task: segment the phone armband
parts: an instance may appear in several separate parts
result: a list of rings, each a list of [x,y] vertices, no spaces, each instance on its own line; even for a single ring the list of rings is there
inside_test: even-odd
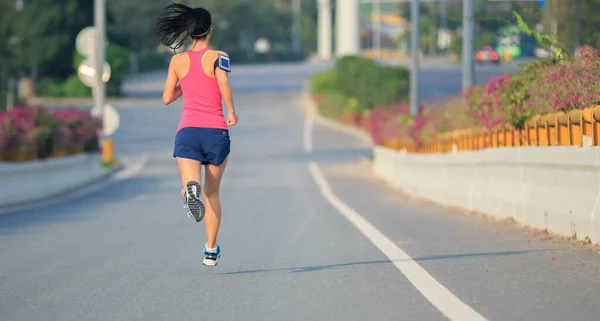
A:
[[[219,53],[217,60],[217,67],[227,72],[231,72],[230,58],[224,55],[220,54]]]

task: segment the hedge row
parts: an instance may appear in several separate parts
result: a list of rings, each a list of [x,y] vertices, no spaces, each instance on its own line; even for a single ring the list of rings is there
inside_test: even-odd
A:
[[[73,107],[51,110],[41,106],[19,106],[10,111],[0,112],[0,161],[27,161],[87,152],[96,152],[100,151],[98,133],[102,125],[100,120],[92,118],[90,114]]]
[[[395,70],[391,71],[382,66],[376,79],[370,78],[370,71],[360,72],[370,68],[374,65],[358,58],[348,58],[340,61],[334,70],[315,76],[313,91],[321,93],[332,93],[318,98],[321,112],[326,113],[334,110],[343,114],[353,111],[352,106],[369,111],[354,119],[345,119],[351,123],[364,127],[370,131],[376,143],[409,146],[417,152],[424,143],[446,132],[471,128],[483,128],[489,131],[508,126],[518,130],[522,128],[526,122],[536,116],[559,112],[567,113],[572,110],[580,110],[600,105],[600,50],[589,47],[582,47],[578,56],[573,58],[557,55],[530,63],[518,73],[492,77],[487,83],[472,87],[457,96],[435,106],[421,106],[416,116],[410,116],[408,105],[404,101],[406,97],[405,75],[404,71]],[[359,104],[352,105],[344,97],[354,97]],[[395,91],[384,85],[390,83],[396,84]],[[380,101],[376,96],[384,97]],[[338,104],[345,104],[343,109]]]
[[[394,103],[407,101],[409,89],[409,70],[405,68],[379,65],[371,60],[355,56],[347,56],[339,59],[334,68],[317,74],[313,76],[311,90],[318,100],[325,99],[336,105],[328,108],[337,109],[340,113],[349,112],[362,112],[370,110],[378,106],[388,105]]]

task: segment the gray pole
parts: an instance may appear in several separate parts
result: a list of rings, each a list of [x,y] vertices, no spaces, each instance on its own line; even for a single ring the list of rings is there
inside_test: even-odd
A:
[[[94,12],[96,36],[95,60],[96,79],[94,88],[94,104],[96,109],[101,111],[101,120],[104,116],[105,94],[105,85],[102,79],[103,69],[105,58],[105,23],[106,19],[105,14],[106,11],[105,0],[94,0]]]
[[[446,0],[441,0],[440,15],[440,25],[442,29],[447,29],[447,5]]]
[[[419,101],[419,96],[418,85],[419,79],[418,75],[419,71],[419,57],[418,53],[419,45],[419,0],[412,0],[411,7],[411,22],[412,26],[411,35],[411,64],[410,97],[410,107],[412,115],[416,115],[418,111]]]
[[[558,24],[557,20],[558,12],[558,0],[554,0],[552,3],[553,6],[552,21],[551,25],[553,36],[557,38],[558,36],[557,32]]]
[[[463,90],[465,90],[474,84],[474,56],[473,58],[474,51],[473,47],[474,31],[474,0],[463,0],[463,44],[462,48],[463,54]]]
[[[576,6],[576,20],[575,18],[576,24],[576,29],[575,48],[575,55],[578,55],[581,39],[581,0],[575,0],[577,1]]]
[[[300,37],[300,29],[301,7],[301,0],[292,0],[292,4],[293,18],[294,19],[292,33],[292,40],[293,38],[292,49],[295,55],[300,55],[301,50]]]

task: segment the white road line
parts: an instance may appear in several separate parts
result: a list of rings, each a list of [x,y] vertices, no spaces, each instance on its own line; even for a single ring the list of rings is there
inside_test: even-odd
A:
[[[308,153],[311,153],[313,149],[312,141],[313,125],[314,121],[313,120],[312,112],[308,112],[306,115],[304,124],[303,141],[304,150]]]
[[[381,251],[385,254],[416,288],[423,294],[425,298],[450,320],[457,321],[475,320],[480,321],[486,321],[485,318],[459,299],[446,288],[442,285],[408,255],[376,228],[336,196],[329,185],[317,164],[311,161],[308,167],[315,182],[319,187],[324,198],[333,206]]]
[[[0,215],[16,212],[25,211],[29,211],[37,209],[41,207],[46,207],[65,202],[86,196],[103,188],[119,181],[133,177],[139,174],[143,169],[149,159],[149,155],[143,154],[134,164],[127,167],[121,171],[116,173],[114,176],[107,180],[104,180],[79,189],[64,196],[52,198],[44,201],[36,202],[30,203],[32,204],[18,205],[0,210]]]
[[[115,175],[115,179],[118,180],[126,179],[137,175],[141,172],[144,167],[149,159],[149,156],[145,154],[135,164],[128,167],[124,170],[120,172]]]
[[[424,297],[444,315],[452,321],[487,321],[484,317],[459,299],[433,277],[407,254],[376,228],[336,196],[316,163],[311,161],[308,166],[314,181],[318,186],[324,198],[333,206],[383,253],[387,256],[406,278],[422,293]],[[305,117],[303,143],[305,151],[311,153],[313,149],[312,143],[313,121],[314,114],[308,110]]]

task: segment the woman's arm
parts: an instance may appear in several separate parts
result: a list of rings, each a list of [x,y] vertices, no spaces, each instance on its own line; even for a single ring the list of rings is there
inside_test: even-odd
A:
[[[181,96],[182,92],[180,86],[178,83],[179,80],[176,74],[175,70],[175,66],[177,62],[176,59],[178,59],[178,54],[172,57],[169,67],[167,78],[165,82],[163,94],[163,102],[166,106],[170,104]]]
[[[228,72],[219,68],[216,68],[215,73],[222,96],[228,109],[227,124],[230,126],[235,126],[238,122],[238,117],[235,110],[233,99],[232,90],[228,77]],[[220,52],[222,55],[227,56],[226,52]]]
[[[233,100],[232,89],[228,77],[228,72],[225,71],[219,68],[216,68],[215,73],[216,79],[217,77],[219,87],[227,108],[228,108],[228,113],[235,114],[235,109]],[[227,56],[226,52],[219,52],[224,55]]]

